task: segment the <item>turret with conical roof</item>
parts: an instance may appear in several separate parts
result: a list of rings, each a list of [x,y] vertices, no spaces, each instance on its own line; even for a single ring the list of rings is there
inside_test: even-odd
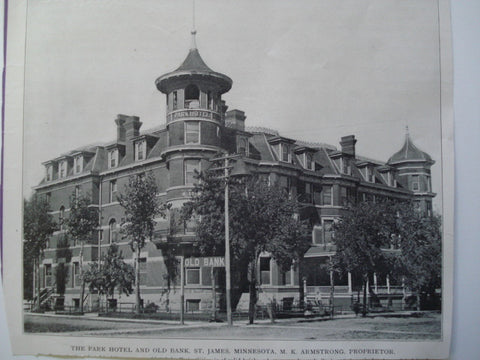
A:
[[[404,144],[400,150],[390,157],[387,164],[397,169],[398,179],[400,184],[414,193],[414,200],[419,209],[425,213],[430,214],[432,210],[432,200],[435,195],[432,191],[431,180],[431,167],[435,162],[430,155],[418,148],[412,141],[407,126]]]
[[[195,171],[200,171],[208,165],[208,158],[217,153],[223,151],[222,140],[226,107],[221,97],[225,92],[229,91],[232,85],[232,80],[226,75],[213,71],[202,59],[196,45],[196,30],[191,30],[192,42],[188,55],[178,68],[159,77],[155,82],[158,90],[166,95],[167,100],[166,115],[166,123],[168,143],[162,153],[171,174],[167,191],[167,197],[176,199],[187,198],[185,188],[193,187]]]

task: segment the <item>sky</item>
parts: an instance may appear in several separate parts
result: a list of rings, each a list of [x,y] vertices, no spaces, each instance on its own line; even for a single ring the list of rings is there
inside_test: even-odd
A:
[[[432,170],[432,186],[437,195],[433,207],[439,212],[441,203],[440,90],[440,70],[437,2],[430,0],[241,0],[197,0],[195,4],[195,22],[198,50],[209,67],[233,78],[233,88],[223,97],[229,108],[246,111],[246,126],[261,126],[276,129],[284,136],[309,141],[329,143],[338,147],[340,137],[353,134],[357,137],[357,154],[385,161],[403,146],[407,124],[414,143],[437,161]],[[140,116],[144,130],[165,123],[165,97],[155,88],[154,79],[180,66],[189,51],[192,22],[192,0],[102,0],[31,0],[28,7],[25,76],[24,147],[24,192],[27,196],[44,175],[43,162],[86,144],[108,142],[117,136],[114,120],[119,113]]]

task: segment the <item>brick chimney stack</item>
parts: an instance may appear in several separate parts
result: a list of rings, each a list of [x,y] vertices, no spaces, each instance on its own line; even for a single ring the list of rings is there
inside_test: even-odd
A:
[[[341,138],[340,144],[342,153],[355,157],[355,145],[357,141],[354,135],[349,135]]]
[[[131,116],[119,114],[115,121],[117,125],[117,141],[121,142],[125,142],[125,156],[130,160],[128,161],[133,161],[134,157],[134,145],[132,139],[140,135],[140,128],[142,124],[137,116]]]
[[[245,130],[245,121],[246,117],[244,112],[240,110],[234,109],[235,110],[231,110],[226,113],[225,121],[225,125],[228,127],[243,131]]]

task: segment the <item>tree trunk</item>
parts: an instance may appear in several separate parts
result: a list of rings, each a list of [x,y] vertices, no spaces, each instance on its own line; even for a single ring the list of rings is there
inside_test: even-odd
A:
[[[303,280],[304,275],[303,274],[303,268],[302,263],[303,262],[299,261],[297,267],[298,265],[298,273],[299,297],[299,304],[303,304],[303,301],[305,297],[304,287]]]
[[[136,258],[135,275],[135,291],[136,297],[135,308],[135,312],[137,315],[140,314],[140,286],[139,282],[140,278],[140,267],[139,269],[140,263],[139,264],[140,254],[140,250],[137,244],[135,258]]]
[[[35,307],[37,311],[40,311],[40,305],[41,307],[40,298],[40,257],[39,255],[35,262],[35,268],[36,286],[36,291],[37,295],[36,300],[36,307]]]
[[[80,313],[82,313],[83,315],[84,309],[84,299],[85,287],[85,283],[83,275],[83,259],[84,243],[85,242],[81,241],[81,246],[79,256],[79,267],[81,283],[80,305]]]
[[[367,285],[368,279],[367,281],[367,276],[364,276],[363,283],[363,304],[362,313],[362,317],[366,317],[367,309]]]
[[[253,324],[254,322],[255,315],[256,297],[256,267],[255,265],[256,261],[256,257],[250,264],[250,270],[249,268],[250,274],[249,295],[249,324]]]

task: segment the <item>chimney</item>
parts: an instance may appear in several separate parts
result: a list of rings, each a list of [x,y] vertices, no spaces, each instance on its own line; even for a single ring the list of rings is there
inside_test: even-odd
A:
[[[124,125],[125,121],[124,118],[121,118],[122,115],[118,115],[117,118],[116,120],[115,118],[115,122],[117,126],[117,143],[124,143],[125,141],[125,129]]]
[[[125,155],[129,161],[127,162],[132,162],[134,159],[134,145],[132,139],[140,135],[140,128],[142,124],[137,116],[131,116],[120,114],[116,118],[117,128],[117,139],[123,138],[123,140],[125,143]]]
[[[226,115],[225,120],[225,124],[227,127],[243,131],[245,130],[245,121],[246,117],[244,112],[240,110],[235,109],[227,112]]]
[[[349,135],[341,138],[340,144],[342,153],[355,157],[355,145],[357,141],[354,135]]]

